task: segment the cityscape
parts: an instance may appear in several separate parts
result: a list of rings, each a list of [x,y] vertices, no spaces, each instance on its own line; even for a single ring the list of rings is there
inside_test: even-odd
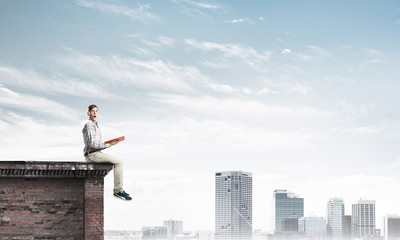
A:
[[[370,220],[368,238],[389,238],[392,224],[400,213],[400,147],[400,44],[400,1],[321,1],[317,0],[289,1],[168,0],[164,1],[78,0],[0,1],[0,161],[84,161],[82,129],[88,118],[87,107],[95,103],[99,109],[99,124],[105,140],[125,135],[126,140],[103,151],[124,161],[124,188],[133,198],[133,202],[123,202],[113,197],[113,173],[105,176],[104,213],[104,227],[107,239],[216,239],[339,238],[366,238],[357,235],[356,223],[363,219],[354,213],[359,205],[375,213]],[[295,210],[286,206],[288,215],[280,215],[274,196],[284,199],[295,202],[301,206]],[[182,221],[182,231],[168,235],[168,224],[163,221]],[[333,212],[345,205],[344,213],[328,216],[329,201]],[[0,223],[8,220],[9,216],[0,216]],[[234,176],[224,171],[239,171]]]
[[[345,215],[345,202],[343,198],[333,197],[326,203],[326,216],[313,215],[305,216],[304,211],[304,199],[297,194],[284,189],[276,189],[273,193],[273,205],[271,210],[273,214],[273,226],[270,232],[263,232],[253,229],[253,198],[252,173],[241,171],[224,171],[215,173],[215,231],[184,231],[183,220],[165,220],[161,226],[143,226],[141,231],[105,231],[105,239],[111,239],[174,240],[257,240],[265,239],[316,240],[330,239],[341,240],[363,239],[376,240],[400,240],[400,215],[387,215],[382,219],[376,219],[376,201],[371,199],[360,199],[351,205],[351,215]],[[381,220],[383,221],[383,229],[378,228],[376,223]]]

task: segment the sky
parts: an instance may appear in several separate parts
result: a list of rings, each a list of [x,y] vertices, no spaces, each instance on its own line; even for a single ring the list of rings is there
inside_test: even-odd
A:
[[[326,217],[326,205],[331,197],[344,198],[346,214],[351,214],[351,206],[361,198],[376,201],[377,227],[382,228],[385,214],[400,214],[400,176],[400,94],[399,70],[400,47],[400,1],[341,0],[335,1],[304,0],[270,1],[167,0],[163,1],[82,0],[70,1],[59,0],[15,1],[0,0],[0,160],[65,161],[84,161],[82,129],[87,119],[87,107],[94,102],[99,108],[99,123],[105,140],[124,135],[127,140],[103,151],[117,156],[124,161],[124,189],[133,196],[133,202],[123,202],[112,197],[113,180],[112,172],[105,177],[105,230],[141,230],[142,226],[160,226],[167,219],[183,220],[184,230],[214,230],[215,171],[246,171],[253,173],[253,228],[267,232],[272,230],[272,198],[274,189],[286,189],[304,198],[306,216],[316,215]]]

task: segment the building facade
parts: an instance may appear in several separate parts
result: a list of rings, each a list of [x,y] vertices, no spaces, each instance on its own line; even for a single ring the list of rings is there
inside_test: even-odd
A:
[[[328,236],[332,239],[339,239],[343,238],[344,234],[344,218],[345,212],[344,203],[343,199],[339,198],[331,198],[328,203],[327,206],[327,228]]]
[[[303,233],[306,239],[325,239],[326,235],[326,221],[323,217],[317,216],[310,216],[308,217],[300,217],[298,221],[299,231]]]
[[[143,227],[142,228],[142,240],[168,240],[168,232],[167,227],[163,226],[145,226]]]
[[[113,167],[113,164],[105,164],[83,162],[37,161],[0,161],[0,239],[73,239],[100,240],[104,239],[104,178]]]
[[[346,240],[350,239],[352,238],[352,234],[351,217],[353,216],[349,215],[345,215],[343,219],[343,239]]]
[[[394,215],[390,216],[385,216],[384,223],[384,229],[385,239],[388,240],[400,240],[400,216]]]
[[[252,174],[247,172],[237,171],[228,171],[224,172],[217,172],[215,175],[215,239],[240,240],[248,240],[252,238]]]
[[[167,227],[167,235],[169,239],[175,239],[176,236],[182,234],[183,232],[183,221],[177,220],[166,220],[163,222],[163,226],[166,227]]]
[[[273,228],[275,233],[279,234],[280,233],[291,232],[296,229],[292,224],[295,218],[298,225],[298,218],[304,217],[304,199],[299,197],[293,193],[291,193],[286,190],[275,190],[273,196],[273,216],[274,220],[273,221],[274,225]]]
[[[352,205],[352,224],[353,238],[371,237],[376,235],[376,225],[375,204],[375,200],[366,200],[360,199],[357,203]]]

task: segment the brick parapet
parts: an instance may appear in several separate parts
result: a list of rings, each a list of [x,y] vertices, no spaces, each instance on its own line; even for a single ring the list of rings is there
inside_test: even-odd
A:
[[[104,178],[108,173],[112,169],[113,165],[104,163],[102,164],[83,162],[48,162],[42,161],[38,162],[30,161],[0,161],[0,177],[9,178],[19,177],[30,178],[80,178],[97,177]]]
[[[43,162],[21,161],[0,161],[0,239],[103,239],[104,231],[104,177],[112,168],[113,164],[98,164],[83,162]]]

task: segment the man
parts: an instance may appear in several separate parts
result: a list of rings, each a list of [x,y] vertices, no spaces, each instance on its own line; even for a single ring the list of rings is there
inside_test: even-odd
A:
[[[88,107],[88,111],[89,121],[85,125],[82,131],[85,146],[84,151],[85,160],[89,162],[102,163],[110,163],[114,164],[114,196],[123,200],[129,201],[133,199],[123,190],[123,162],[117,158],[109,154],[103,153],[101,150],[108,148],[117,144],[118,140],[107,143],[102,142],[102,134],[97,122],[98,114],[98,108],[94,103]]]

